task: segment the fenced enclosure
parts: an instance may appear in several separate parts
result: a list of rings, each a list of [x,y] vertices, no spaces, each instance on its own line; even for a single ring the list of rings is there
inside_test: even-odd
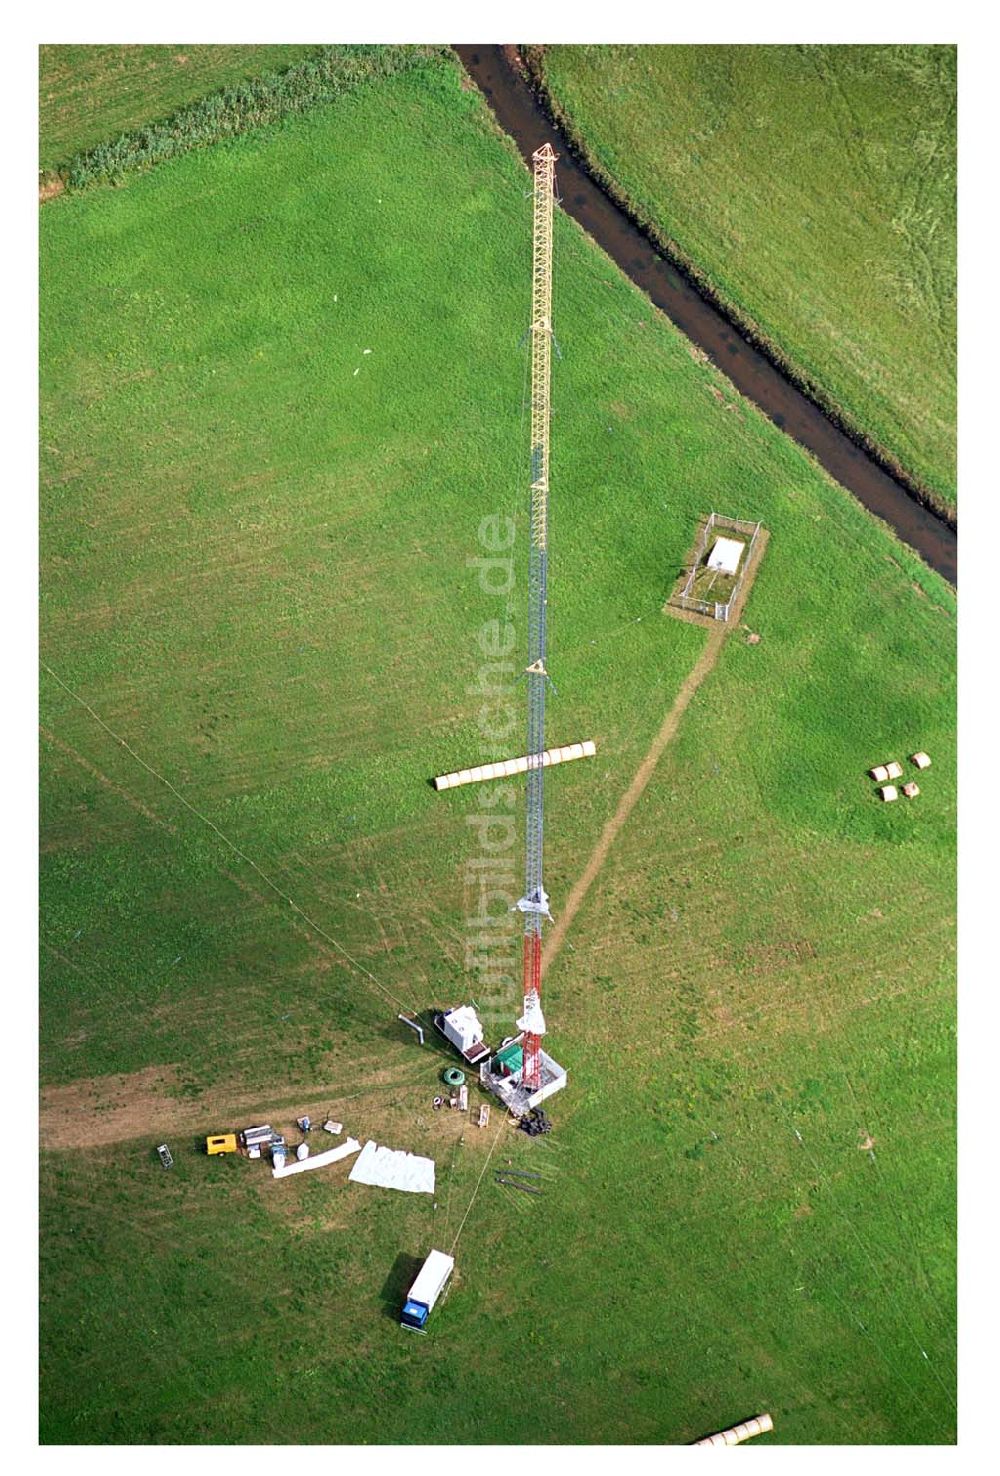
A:
[[[701,527],[692,560],[683,572],[681,585],[669,602],[684,610],[716,620],[728,621],[734,603],[741,590],[761,528],[760,522],[727,517],[712,511]],[[745,545],[735,572],[731,574],[708,566],[709,551],[714,538],[729,533],[741,533],[750,537]]]

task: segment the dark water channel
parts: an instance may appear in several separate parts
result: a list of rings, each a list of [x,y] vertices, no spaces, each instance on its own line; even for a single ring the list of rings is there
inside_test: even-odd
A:
[[[955,532],[863,451],[728,322],[724,315],[666,260],[574,158],[560,129],[548,118],[529,86],[509,63],[501,46],[460,45],[454,48],[506,132],[514,139],[525,158],[548,139],[561,157],[556,171],[562,206],[692,342],[705,351],[717,367],[780,428],[813,453],[824,468],[952,584],[957,584],[957,538]]]

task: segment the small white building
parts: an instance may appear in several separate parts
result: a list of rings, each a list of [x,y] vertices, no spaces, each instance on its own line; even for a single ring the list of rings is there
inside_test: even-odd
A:
[[[451,1010],[438,1017],[439,1028],[446,1037],[470,1064],[476,1065],[489,1053],[484,1041],[483,1027],[472,1005],[462,1005]]]
[[[738,569],[746,545],[741,541],[720,536],[716,540],[708,559],[707,567],[711,570],[734,576]]]

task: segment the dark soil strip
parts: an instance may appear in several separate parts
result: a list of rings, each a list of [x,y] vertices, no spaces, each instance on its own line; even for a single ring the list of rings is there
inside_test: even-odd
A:
[[[905,486],[886,472],[728,321],[721,311],[672,265],[578,162],[561,130],[546,115],[537,97],[507,57],[508,47],[463,45],[454,47],[466,69],[485,96],[502,128],[513,138],[526,160],[547,139],[561,156],[556,175],[562,206],[694,344],[701,348],[744,396],[753,401],[772,421],[811,452],[832,477],[851,492],[952,584],[957,584],[957,539],[955,530],[918,501]]]

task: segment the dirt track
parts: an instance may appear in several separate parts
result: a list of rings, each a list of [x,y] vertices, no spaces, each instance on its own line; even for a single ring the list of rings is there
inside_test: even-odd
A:
[[[649,749],[612,816],[605,825],[583,873],[573,888],[549,938],[543,957],[543,975],[560,951],[568,931],[593,882],[603,866],[612,845],[645,789],[665,749],[675,735],[681,718],[696,691],[715,665],[729,627],[715,622],[709,633],[704,650],[680,689]]]
[[[707,628],[709,633],[704,650],[682,685],[653,742],[613,815],[606,824],[583,873],[571,891],[565,907],[549,936],[542,963],[543,975],[558,954],[567,933],[594,880],[603,866],[612,845],[646,787],[662,754],[675,735],[681,718],[695,692],[714,667],[727,635],[740,627],[740,617],[752,588],[769,541],[769,531],[761,528],[741,587],[732,602],[730,622],[725,623],[667,606],[666,614]]]
[[[388,1090],[407,1090],[413,1085],[427,1094],[425,1061],[418,1061],[415,1080],[413,1071],[376,1073],[364,1091],[338,1096],[336,1088],[318,1083],[284,1099],[279,1091],[253,1097],[236,1087],[221,1087],[192,1099],[177,1095],[178,1075],[175,1066],[151,1067],[134,1073],[91,1078],[41,1090],[38,1145],[44,1150],[61,1150],[104,1146],[143,1137],[154,1143],[184,1132],[195,1134],[229,1130],[235,1121],[269,1121],[280,1125],[306,1113],[320,1123],[329,1112],[340,1116],[344,1104],[372,1094],[377,1098]]]

